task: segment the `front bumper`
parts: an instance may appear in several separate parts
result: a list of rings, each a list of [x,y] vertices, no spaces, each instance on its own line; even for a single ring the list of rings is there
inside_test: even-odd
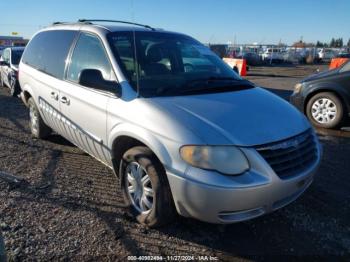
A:
[[[313,182],[313,177],[319,165],[321,156],[321,148],[319,148],[318,158],[314,165],[304,172],[291,178],[286,179],[282,179],[278,177],[264,159],[253,149],[244,149],[245,153],[248,157],[251,164],[251,170],[240,176],[227,176],[221,175],[215,172],[207,171],[191,167],[186,171],[186,177],[182,177],[167,171],[168,178],[177,210],[180,215],[188,217],[192,217],[205,222],[224,224],[238,222],[254,218],[276,210],[292,202],[300,196],[309,186]],[[199,177],[203,181],[198,181]]]
[[[290,103],[294,105],[297,109],[303,113],[304,113],[304,97],[299,93],[297,93],[293,92],[293,93],[290,97]]]

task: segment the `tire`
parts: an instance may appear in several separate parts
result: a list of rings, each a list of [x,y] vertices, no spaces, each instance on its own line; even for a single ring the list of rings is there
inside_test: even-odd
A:
[[[322,92],[315,95],[308,101],[306,109],[306,114],[307,116],[314,126],[330,129],[339,127],[343,123],[345,114],[343,104],[339,98],[334,93],[328,92]]]
[[[12,81],[11,79],[10,86],[10,95],[13,97],[17,97],[20,92],[19,83],[18,85],[17,80],[13,79]]]
[[[121,161],[119,171],[119,185],[122,192],[125,203],[133,217],[141,224],[148,227],[158,227],[170,223],[176,215],[175,209],[170,189],[166,175],[165,170],[163,166],[151,150],[146,147],[138,146],[130,149],[125,152]],[[129,178],[130,177],[134,178],[133,173],[139,174],[143,181]],[[143,198],[146,198],[151,207],[141,203]],[[136,193],[141,191],[134,189],[142,185],[141,195]],[[144,206],[145,210],[142,210],[142,206]],[[147,191],[143,189],[147,187]],[[149,191],[153,191],[152,195]],[[134,199],[142,199],[138,201]],[[133,186],[134,183],[138,186]]]
[[[30,122],[30,127],[31,133],[34,138],[43,139],[49,136],[52,132],[51,128],[47,126],[44,122],[36,105],[33,99],[34,98],[29,98],[28,103]]]
[[[0,76],[0,87],[4,87],[3,77],[2,79],[1,75],[1,73]]]

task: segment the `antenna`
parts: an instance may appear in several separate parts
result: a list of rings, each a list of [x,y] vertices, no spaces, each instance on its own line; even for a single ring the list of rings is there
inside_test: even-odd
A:
[[[134,65],[136,76],[136,86],[137,96],[138,98],[140,94],[139,79],[139,70],[137,54],[136,43],[136,34],[134,28],[133,31],[133,37],[134,55],[135,59],[134,60]],[[133,22],[133,24],[135,20],[134,13],[134,2],[135,1],[131,0],[131,19]]]

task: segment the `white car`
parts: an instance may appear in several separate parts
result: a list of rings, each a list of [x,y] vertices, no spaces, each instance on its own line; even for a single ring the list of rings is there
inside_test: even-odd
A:
[[[267,48],[262,54],[261,56],[263,61],[270,62],[281,61],[283,60],[283,56],[282,55],[281,49],[275,48]]]
[[[331,49],[321,49],[318,54],[319,55],[319,59],[322,60],[330,60],[336,56],[336,53]]]

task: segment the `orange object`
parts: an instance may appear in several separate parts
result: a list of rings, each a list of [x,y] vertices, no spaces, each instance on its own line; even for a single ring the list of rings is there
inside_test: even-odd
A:
[[[239,74],[242,76],[246,76],[247,74],[247,68],[246,59],[242,59],[228,58],[223,58],[223,61],[227,63],[231,68],[234,68],[236,66],[238,69]]]
[[[339,67],[343,64],[349,60],[349,58],[333,58],[331,61],[329,68],[330,69],[334,69]]]

